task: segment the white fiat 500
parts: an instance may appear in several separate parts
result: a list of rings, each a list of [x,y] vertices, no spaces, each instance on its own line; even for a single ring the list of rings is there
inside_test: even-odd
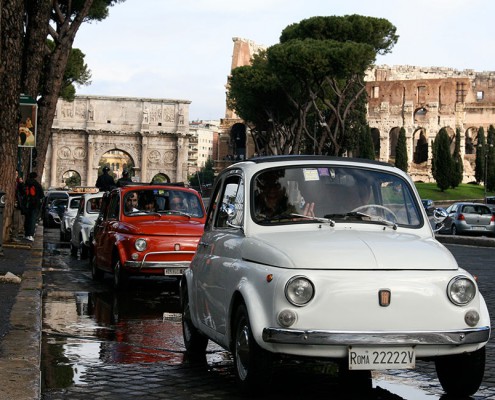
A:
[[[415,368],[416,359],[435,361],[438,378],[445,392],[460,395],[471,395],[477,391],[482,381],[485,365],[485,346],[490,336],[490,319],[485,302],[472,275],[459,267],[450,252],[436,240],[421,200],[409,176],[389,164],[344,158],[309,156],[280,156],[253,159],[230,166],[219,175],[211,199],[204,232],[194,257],[181,282],[182,321],[185,346],[190,355],[204,355],[208,339],[233,352],[235,369],[240,388],[249,393],[268,381],[273,361],[291,357],[335,360],[344,376],[363,375],[371,382],[371,370]]]

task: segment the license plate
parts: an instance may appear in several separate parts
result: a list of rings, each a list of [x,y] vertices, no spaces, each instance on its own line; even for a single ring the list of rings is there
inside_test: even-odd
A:
[[[169,268],[164,270],[164,275],[182,275],[185,269],[186,268]]]
[[[350,370],[368,370],[391,369],[410,369],[415,368],[415,352],[413,347],[370,347],[350,346],[348,354],[348,362]]]
[[[481,226],[472,226],[472,230],[485,230],[485,227]]]

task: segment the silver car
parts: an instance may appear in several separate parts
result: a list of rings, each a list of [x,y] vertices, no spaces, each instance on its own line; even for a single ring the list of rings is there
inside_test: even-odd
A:
[[[448,216],[443,222],[443,227],[440,231],[440,233],[449,233],[453,235],[462,234],[473,234],[495,236],[495,216],[487,205],[479,203],[467,202],[457,202],[449,206],[446,210]]]
[[[60,240],[65,241],[70,240],[71,232],[71,228],[80,203],[81,195],[69,195],[67,205],[62,217],[60,225]]]
[[[78,251],[80,251],[81,258],[86,258],[89,253],[89,240],[91,231],[99,214],[101,202],[104,192],[99,192],[97,193],[87,193],[82,196],[79,207],[75,216],[71,231],[70,243],[71,255],[76,256]]]

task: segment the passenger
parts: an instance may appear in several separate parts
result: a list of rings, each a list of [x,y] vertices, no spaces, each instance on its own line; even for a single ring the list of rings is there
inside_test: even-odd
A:
[[[131,193],[127,195],[125,202],[125,211],[128,212],[132,212],[139,211],[138,207],[137,209],[138,203],[138,194],[135,192],[131,192]]]
[[[187,207],[184,200],[181,196],[177,195],[175,195],[171,198],[170,203],[170,209],[174,211],[188,212],[187,211]]]

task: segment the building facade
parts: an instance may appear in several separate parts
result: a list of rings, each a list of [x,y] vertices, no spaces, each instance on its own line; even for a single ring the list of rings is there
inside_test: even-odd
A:
[[[101,96],[77,96],[73,102],[59,100],[52,128],[52,135],[46,159],[42,181],[44,187],[62,187],[66,185],[66,178],[78,176],[82,186],[94,186],[102,159],[112,166],[117,178],[122,171],[124,164],[132,166],[133,181],[148,182],[155,180],[170,182],[186,182],[188,173],[189,123],[189,101],[172,99],[155,99]]]
[[[490,125],[495,125],[495,72],[476,72],[472,70],[459,71],[451,68],[406,66],[375,66],[367,72],[365,80],[368,97],[367,119],[371,128],[377,160],[394,163],[396,147],[400,128],[404,127],[406,132],[408,159],[408,172],[415,181],[433,182],[431,171],[432,145],[441,128],[445,128],[451,139],[451,149],[454,150],[456,129],[461,132],[461,151],[464,169],[464,182],[474,181],[474,166],[478,145],[478,131],[481,126],[486,133]],[[254,144],[248,128],[235,112],[226,108],[225,118],[221,120],[219,136],[219,157],[217,161],[217,169],[221,169],[232,162],[231,159],[247,158],[254,155]],[[253,55],[264,47],[245,39],[235,38],[231,69],[249,64]]]

